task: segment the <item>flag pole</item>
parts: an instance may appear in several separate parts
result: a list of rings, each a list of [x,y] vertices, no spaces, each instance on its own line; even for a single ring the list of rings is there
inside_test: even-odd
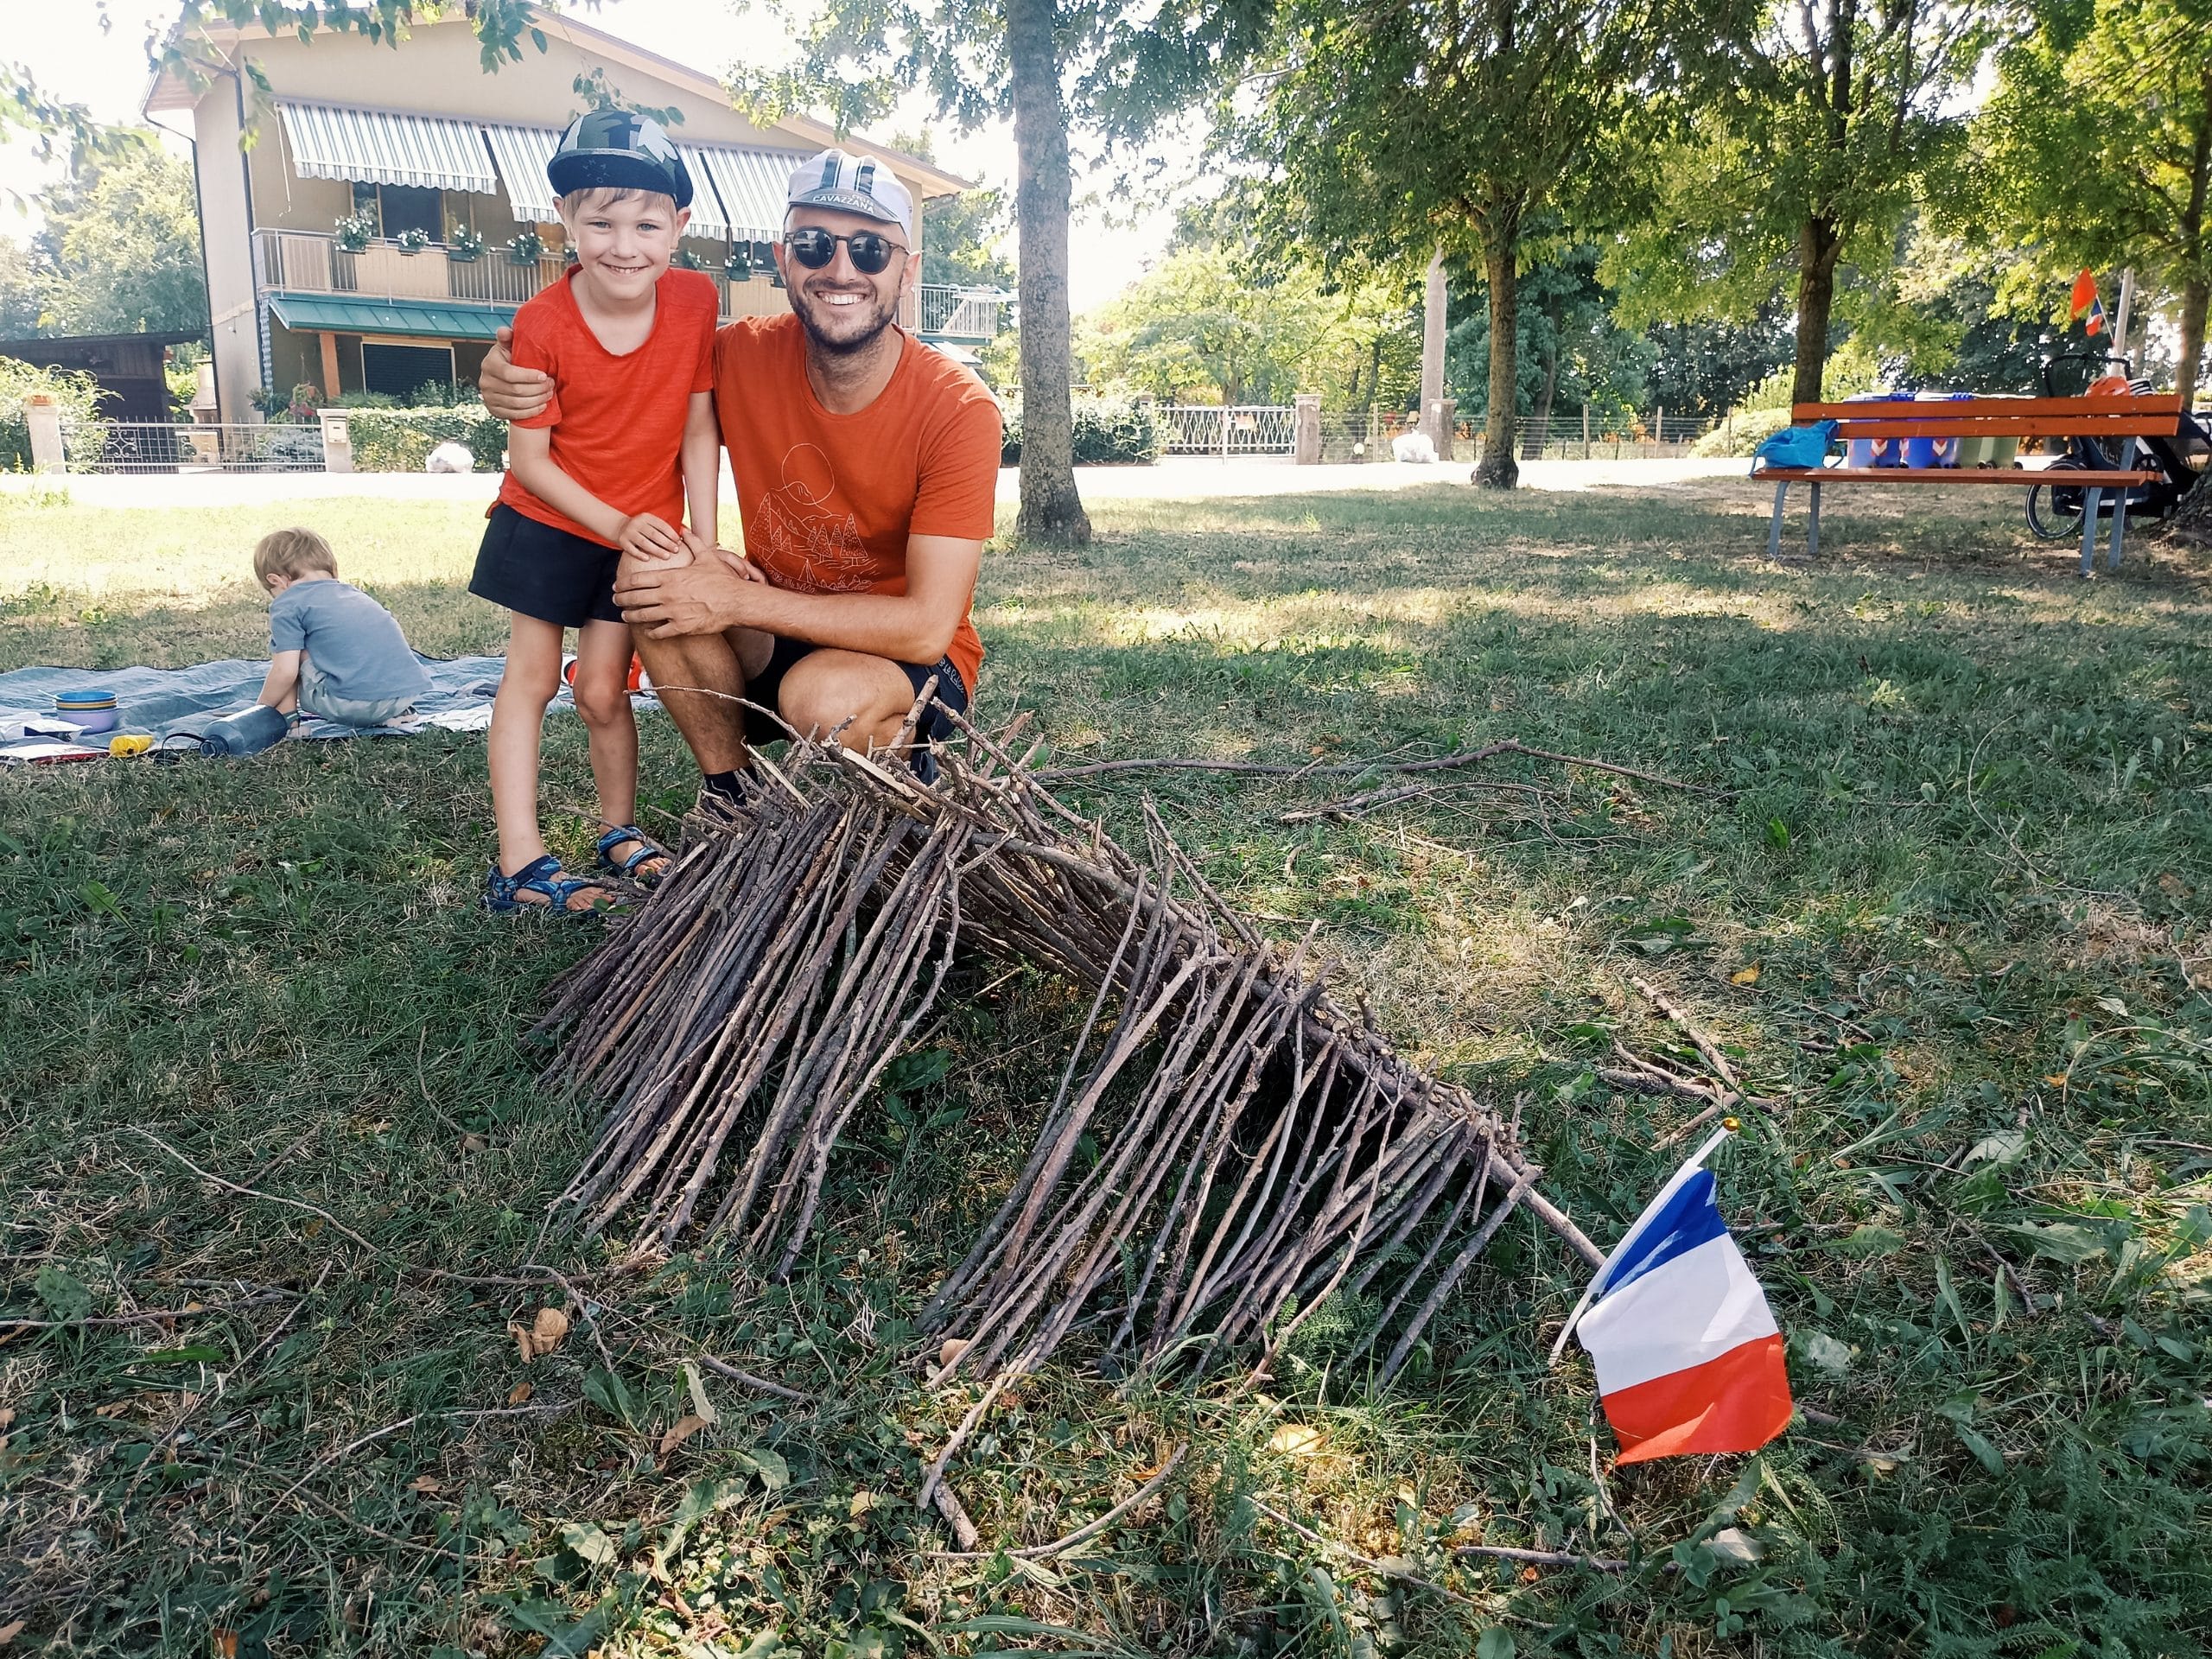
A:
[[[1666,1204],[1716,1148],[1737,1132],[1737,1120],[1729,1117],[1695,1152],[1688,1158],[1623,1235],[1596,1272],[1558,1335],[1548,1363],[1556,1364],[1565,1346],[1622,1248],[1637,1236],[1645,1224]]]

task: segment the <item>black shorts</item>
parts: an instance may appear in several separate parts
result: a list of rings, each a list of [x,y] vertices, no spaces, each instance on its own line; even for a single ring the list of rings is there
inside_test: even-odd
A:
[[[581,627],[589,621],[621,622],[624,619],[613,597],[620,550],[538,521],[501,502],[492,510],[467,591],[517,613],[567,628]]]
[[[917,729],[917,739],[931,743],[948,741],[955,728],[938,701],[964,715],[969,705],[969,690],[949,656],[928,665],[901,662],[897,664],[906,674],[917,696],[933,675],[938,680],[931,705],[925,710]],[[767,666],[747,681],[745,694],[747,702],[772,709],[779,707],[780,689],[785,676],[797,663],[820,647],[801,640],[777,636]],[[745,710],[747,741],[757,745],[788,738],[791,733],[784,724],[749,707]]]

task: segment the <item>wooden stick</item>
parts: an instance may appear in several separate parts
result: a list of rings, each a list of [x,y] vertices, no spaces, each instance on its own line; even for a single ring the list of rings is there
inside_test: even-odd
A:
[[[1049,1543],[1007,1549],[1003,1553],[1013,1558],[1036,1560],[1063,1554],[1104,1531],[1116,1520],[1154,1495],[1179,1465],[1188,1450],[1188,1444],[1179,1446],[1157,1471],[1128,1497],[1090,1522]],[[944,1559],[970,1559],[990,1556],[998,1553],[976,1550],[973,1546],[978,1541],[971,1526],[969,1529],[971,1535],[959,1552],[930,1551],[931,1556]],[[943,1494],[950,1489],[940,1483],[937,1491]]]
[[[1454,1547],[1455,1556],[1481,1556],[1539,1565],[1573,1566],[1606,1573],[1630,1571],[1634,1564],[1623,1559],[1580,1555],[1569,1553],[1499,1546],[1475,1545]]]
[[[1649,982],[1633,973],[1627,977],[1665,1015],[1686,1033],[1713,1070],[1731,1089],[1741,1092],[1740,1081],[1726,1057],[1691,1017]]]
[[[813,1403],[815,1397],[746,1370],[713,1356],[702,1354],[696,1357],[698,1363],[722,1376],[763,1393],[802,1403]]]

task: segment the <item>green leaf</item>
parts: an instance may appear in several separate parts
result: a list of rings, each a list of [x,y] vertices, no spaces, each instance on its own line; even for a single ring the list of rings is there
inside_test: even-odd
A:
[[[628,1427],[635,1427],[636,1408],[631,1395],[618,1375],[602,1367],[593,1369],[583,1380],[582,1391],[587,1399]]]
[[[1953,1427],[1956,1436],[1987,1472],[1994,1476],[2001,1476],[2005,1472],[2003,1457],[1987,1439],[1962,1422],[1954,1422]]]
[[[789,1484],[791,1477],[786,1460],[778,1452],[769,1448],[755,1446],[747,1449],[747,1455],[767,1491],[773,1492],[782,1491]]]
[[[2099,1259],[2108,1253],[2107,1240],[2096,1230],[2079,1223],[2017,1223],[2005,1229],[2028,1243],[2033,1254],[2070,1266]]]
[[[1904,1247],[1904,1237],[1892,1230],[1873,1224],[1865,1224],[1857,1228],[1851,1235],[1830,1243],[1827,1248],[1840,1255],[1861,1257],[1878,1257],[1894,1254]]]
[[[39,1270],[33,1281],[33,1290],[54,1319],[79,1320],[89,1315],[93,1300],[88,1287],[73,1275],[60,1268],[48,1264]]]
[[[594,1567],[607,1567],[614,1566],[620,1558],[616,1543],[595,1522],[571,1522],[563,1527],[561,1534],[564,1544],[582,1560]]]
[[[124,912],[114,893],[102,883],[93,879],[82,884],[78,890],[79,895],[93,911],[120,918]]]
[[[2024,1130],[2014,1129],[1997,1132],[1980,1139],[1965,1154],[1962,1162],[1965,1166],[1988,1161],[2000,1166],[2009,1166],[2022,1157],[2028,1141]]]
[[[1815,1330],[1803,1330],[1795,1335],[1791,1341],[1808,1363],[1832,1376],[1842,1376],[1849,1372],[1852,1358],[1851,1351],[1845,1343],[1827,1333]]]
[[[194,1344],[173,1349],[152,1351],[136,1357],[130,1363],[134,1365],[157,1365],[194,1363],[215,1363],[227,1357],[221,1349],[208,1344]]]
[[[1475,1649],[1476,1659],[1515,1659],[1516,1649],[1516,1638],[1510,1630],[1502,1626],[1492,1626],[1484,1631],[1477,1643]]]
[[[1787,849],[1790,842],[1791,836],[1788,826],[1779,817],[1768,819],[1764,832],[1766,845],[1777,850]]]

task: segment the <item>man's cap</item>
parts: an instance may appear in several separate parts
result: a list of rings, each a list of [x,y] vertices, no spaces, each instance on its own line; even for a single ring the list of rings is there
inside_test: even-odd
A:
[[[912,242],[912,198],[908,189],[880,159],[832,148],[821,152],[793,169],[787,185],[787,206],[830,207],[899,226]]]
[[[594,188],[629,188],[669,195],[679,208],[689,207],[693,196],[693,184],[686,165],[658,122],[617,107],[590,111],[569,123],[547,167],[547,175],[557,196]]]

